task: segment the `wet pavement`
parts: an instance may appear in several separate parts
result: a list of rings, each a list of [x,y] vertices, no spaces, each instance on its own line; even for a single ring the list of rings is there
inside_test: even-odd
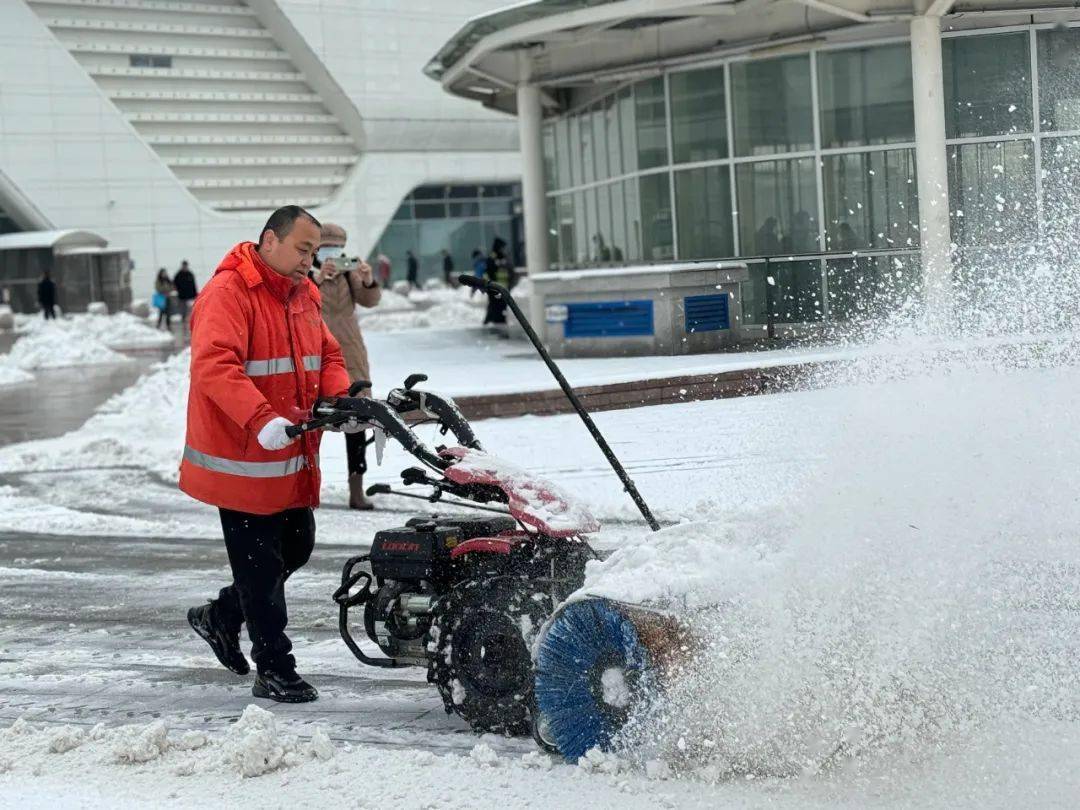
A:
[[[186,607],[202,603],[228,580],[228,562],[220,540],[204,532],[213,511],[180,495],[173,483],[155,480],[144,471],[76,471],[4,476],[0,484],[32,497],[53,491],[52,503],[75,499],[68,507],[101,514],[159,515],[164,501],[175,524],[204,524],[202,537],[176,530],[148,537],[88,537],[0,531],[0,727],[22,716],[30,722],[80,725],[142,723],[164,717],[173,728],[221,728],[235,721],[251,701],[251,676],[239,677],[223,669],[185,621]],[[299,706],[272,704],[274,711],[303,727],[320,725],[335,739],[384,746],[469,751],[477,739],[457,717],[448,717],[422,669],[371,670],[354,660],[339,637],[336,607],[329,597],[339,582],[342,560],[356,551],[330,547],[319,554],[289,582],[290,633],[301,670],[322,690],[318,703]],[[80,426],[104,400],[127,387],[168,351],[137,355],[129,364],[37,372],[33,382],[0,390],[0,445],[57,436]],[[100,487],[80,485],[80,476],[99,480],[104,473],[116,488],[116,499],[102,501]],[[496,746],[509,751],[532,749],[530,740],[496,741]],[[335,521],[324,513],[322,526]]]

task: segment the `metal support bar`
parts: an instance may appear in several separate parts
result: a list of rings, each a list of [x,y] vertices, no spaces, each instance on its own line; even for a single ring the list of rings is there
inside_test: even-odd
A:
[[[531,342],[554,377],[624,486],[624,490],[628,493],[652,530],[659,531],[660,525],[654,516],[633,482],[586,410],[575,392],[549,354],[527,318],[507,288],[495,283],[482,281],[472,276],[461,275],[458,280],[462,285],[479,288],[502,298],[514,314]]]

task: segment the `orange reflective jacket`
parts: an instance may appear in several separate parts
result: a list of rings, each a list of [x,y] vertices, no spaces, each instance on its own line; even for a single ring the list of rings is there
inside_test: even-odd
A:
[[[319,432],[309,433],[280,451],[266,451],[256,439],[261,428],[277,415],[296,423],[308,415],[318,396],[342,396],[350,384],[339,347],[322,321],[319,291],[308,279],[298,285],[270,269],[258,256],[254,243],[246,242],[233,247],[196,300],[191,319],[191,375],[187,421],[187,436],[180,471],[180,488],[192,497],[214,506],[257,514],[270,514],[291,508],[318,506],[320,485],[318,462]]]

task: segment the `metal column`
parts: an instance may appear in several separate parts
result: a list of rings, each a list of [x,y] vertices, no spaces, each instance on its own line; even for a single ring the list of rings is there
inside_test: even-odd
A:
[[[944,332],[950,330],[953,318],[954,292],[952,280],[950,209],[946,144],[940,17],[922,14],[911,20],[911,43],[915,136],[923,278],[928,324],[933,331]]]
[[[522,166],[522,188],[526,251],[526,264],[529,273],[533,275],[545,272],[549,269],[547,211],[543,159],[542,128],[543,114],[540,87],[523,82],[517,86],[517,108]],[[530,321],[541,326],[544,322],[537,295],[530,296]]]

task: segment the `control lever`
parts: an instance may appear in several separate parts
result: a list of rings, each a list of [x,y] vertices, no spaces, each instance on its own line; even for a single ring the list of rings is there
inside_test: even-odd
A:
[[[408,376],[404,383],[405,390],[411,390],[416,384],[427,381],[429,377],[425,374],[419,373],[415,373]]]
[[[349,387],[347,395],[350,397],[355,397],[362,391],[366,389],[370,389],[372,385],[371,381],[365,380],[355,380]]]

